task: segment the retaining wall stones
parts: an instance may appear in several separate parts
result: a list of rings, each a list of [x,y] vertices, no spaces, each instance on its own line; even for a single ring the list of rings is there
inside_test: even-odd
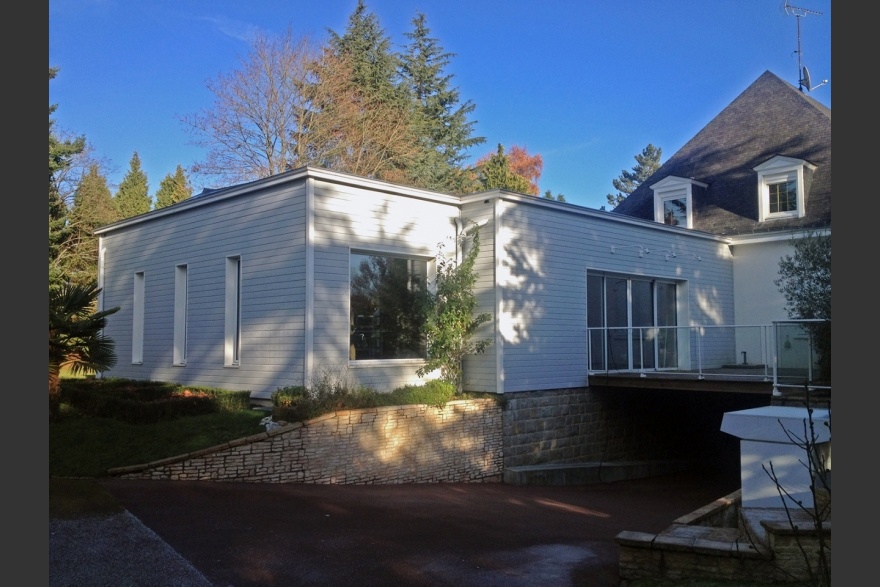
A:
[[[108,472],[113,476],[132,479],[206,480],[281,483],[368,484],[501,481],[502,475],[502,409],[493,399],[451,401],[442,408],[420,405],[382,407],[334,412],[305,422],[292,424],[196,452],[137,466],[114,469]]]

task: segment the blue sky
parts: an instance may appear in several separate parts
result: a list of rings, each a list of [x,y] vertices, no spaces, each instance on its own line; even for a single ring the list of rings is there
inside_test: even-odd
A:
[[[453,57],[447,69],[464,100],[475,102],[475,134],[487,140],[470,153],[472,161],[501,145],[518,145],[544,158],[539,190],[564,194],[568,202],[598,209],[614,191],[612,180],[636,164],[634,158],[649,142],[662,149],[664,162],[767,69],[797,87],[799,62],[809,68],[814,86],[826,78],[830,82],[809,92],[818,101],[831,107],[831,0],[790,0],[789,5],[805,10],[785,12],[786,0],[366,0],[397,49],[402,49],[416,13],[424,13],[431,33]],[[180,118],[210,107],[213,101],[205,82],[237,67],[255,31],[283,34],[289,26],[296,34],[326,41],[328,28],[341,34],[358,0],[174,0],[49,0],[49,66],[61,69],[49,86],[49,104],[56,104],[56,130],[85,135],[96,155],[108,165],[111,190],[122,180],[134,151],[138,152],[153,195],[162,179],[179,164],[187,168],[206,154],[194,145]],[[798,52],[798,20],[800,24],[800,56]],[[206,186],[195,180],[196,192]]]

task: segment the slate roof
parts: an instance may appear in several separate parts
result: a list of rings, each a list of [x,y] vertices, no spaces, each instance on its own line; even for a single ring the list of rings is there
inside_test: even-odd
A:
[[[831,228],[831,110],[767,70],[611,212],[653,220],[653,192],[649,187],[669,176],[691,178],[708,184],[707,190],[695,190],[693,206],[693,229],[728,236],[755,234],[783,230]],[[805,160],[817,167],[814,171],[805,170],[805,217],[758,222],[758,183],[755,167],[777,155]]]

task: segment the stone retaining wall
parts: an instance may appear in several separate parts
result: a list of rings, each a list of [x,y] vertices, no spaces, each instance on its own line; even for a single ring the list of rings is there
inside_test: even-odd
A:
[[[305,422],[292,424],[196,452],[142,465],[113,469],[108,474],[121,478],[140,479],[202,480],[283,483],[350,484],[368,484],[501,481],[502,475],[502,409],[494,399],[452,401],[442,408],[419,405],[382,407],[334,412]]]
[[[801,511],[786,512],[780,508],[768,508],[744,514],[741,508],[741,489],[730,495],[678,519],[668,528],[658,534],[628,531],[621,532],[616,539],[620,548],[619,563],[620,586],[624,587],[632,583],[651,582],[662,584],[713,582],[761,584],[818,584],[811,580],[821,575],[819,559],[824,551],[830,579],[831,520],[824,521],[821,533],[812,523],[812,518]]]

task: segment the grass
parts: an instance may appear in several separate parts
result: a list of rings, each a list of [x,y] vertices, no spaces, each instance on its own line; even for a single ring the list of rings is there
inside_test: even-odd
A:
[[[180,392],[175,385],[158,382],[140,382],[125,380],[97,380],[70,377],[63,379],[60,417],[49,425],[50,518],[68,519],[85,516],[119,513],[123,510],[100,483],[110,469],[147,463],[192,452],[266,431],[260,423],[267,413],[242,404],[240,395],[219,390],[205,390],[214,398],[215,410],[190,416],[193,409],[202,409],[194,398],[177,398],[162,409],[155,409],[157,397],[172,391]],[[454,393],[448,386],[432,382],[423,386],[406,386],[387,393],[378,393],[354,386],[336,377],[325,376],[310,388],[295,387],[279,389],[273,396],[273,404],[289,422],[313,417],[334,410],[420,403],[439,406],[454,398]]]
[[[265,431],[260,421],[267,413],[249,407],[246,392],[226,392],[222,390],[199,390],[205,397],[188,397],[195,388],[157,382],[106,379],[102,380],[67,379],[62,382],[62,399],[60,417],[49,425],[50,457],[50,477],[99,479],[108,476],[109,469],[142,464],[192,452]],[[405,386],[384,394],[352,385],[338,378],[325,377],[310,388],[296,387],[278,389],[273,396],[273,404],[281,416],[274,419],[291,422],[304,420],[335,410],[421,403],[440,407],[457,396],[450,385],[434,381],[418,386]]]
[[[259,422],[266,414],[256,410],[211,413],[146,424],[132,424],[110,417],[91,416],[66,404],[62,404],[62,413],[58,421],[49,424],[50,476],[99,478],[106,477],[109,469],[146,463],[206,448],[265,431]]]

